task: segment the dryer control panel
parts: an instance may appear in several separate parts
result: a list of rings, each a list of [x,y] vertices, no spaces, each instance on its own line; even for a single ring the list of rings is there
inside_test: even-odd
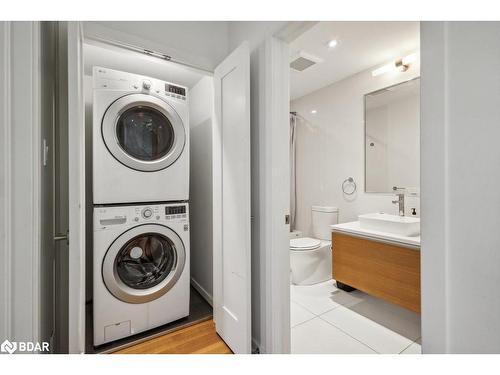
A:
[[[128,206],[94,207],[94,230],[99,230],[110,229],[119,226],[133,226],[138,224],[153,223],[159,223],[180,222],[188,224],[189,220],[189,207],[188,203],[172,203],[168,204],[156,204],[136,206]]]
[[[100,67],[93,67],[93,89],[120,90],[129,90],[132,92],[142,92],[154,94],[163,98],[163,96],[177,99],[182,101],[186,101],[188,91],[187,87],[172,83],[131,73],[116,71],[116,70]]]
[[[172,84],[166,83],[165,86],[165,91],[167,94],[168,95],[169,94],[178,98],[185,98],[186,96],[186,90],[184,87],[178,86]]]

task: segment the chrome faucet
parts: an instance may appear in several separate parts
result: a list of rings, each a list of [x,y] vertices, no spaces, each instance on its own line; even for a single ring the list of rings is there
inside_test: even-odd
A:
[[[398,199],[391,202],[394,204],[398,204],[399,206],[399,216],[405,217],[405,206],[404,202],[405,196],[405,189],[394,186],[393,189]]]

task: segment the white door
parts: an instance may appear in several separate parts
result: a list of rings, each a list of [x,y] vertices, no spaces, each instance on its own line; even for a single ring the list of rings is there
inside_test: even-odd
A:
[[[214,319],[217,332],[235,353],[251,353],[251,227],[250,154],[250,60],[248,43],[243,43],[216,68],[214,76],[215,96],[215,113],[216,119],[213,129],[213,203],[214,286]]]
[[[69,290],[68,347],[69,353],[83,353],[85,349],[85,141],[83,82],[83,53],[82,49],[83,39],[82,27],[80,22],[68,22],[68,159],[69,181],[69,265],[68,269],[69,279]]]

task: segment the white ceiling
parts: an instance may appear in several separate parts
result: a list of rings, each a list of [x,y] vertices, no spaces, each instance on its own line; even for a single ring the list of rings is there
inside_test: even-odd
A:
[[[295,99],[362,71],[401,57],[410,52],[418,51],[420,42],[419,22],[383,21],[335,21],[331,22],[320,22],[301,35],[291,43],[291,52],[292,56],[301,51],[319,58],[323,61],[301,72],[290,69],[291,75],[290,89],[291,99]],[[334,48],[329,48],[326,43],[335,38],[339,44]]]
[[[137,52],[127,50],[97,42],[84,44],[84,70],[86,75],[92,75],[92,66],[99,66],[111,69],[142,75],[161,80],[179,84],[191,88],[205,75],[199,71],[191,68]]]

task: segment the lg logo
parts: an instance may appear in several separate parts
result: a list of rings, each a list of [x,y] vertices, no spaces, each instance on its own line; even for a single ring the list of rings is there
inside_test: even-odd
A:
[[[12,342],[6,339],[0,346],[0,352],[12,354],[17,351],[20,352],[48,352],[50,351],[48,342],[37,343],[29,342]]]
[[[13,354],[17,349],[17,343],[15,342],[10,342],[10,341],[6,339],[0,346],[0,351],[5,353],[6,352],[10,353],[8,354]]]

